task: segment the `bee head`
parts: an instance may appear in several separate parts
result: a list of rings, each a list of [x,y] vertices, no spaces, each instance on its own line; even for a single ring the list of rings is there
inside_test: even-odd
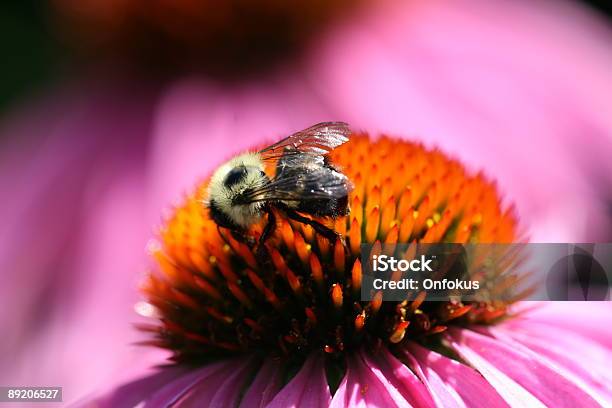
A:
[[[230,222],[243,227],[258,221],[261,216],[261,208],[263,203],[254,200],[250,193],[269,180],[264,171],[264,166],[257,154],[248,153],[236,157],[219,167],[211,179],[209,187],[209,203],[208,207],[227,217]]]
[[[222,182],[225,189],[231,199],[232,204],[237,205],[246,205],[250,203],[252,198],[250,193],[256,188],[259,187],[268,180],[267,175],[259,167],[240,165],[229,170]]]
[[[228,172],[223,182],[224,186],[227,188],[233,188],[240,183],[244,181],[247,177],[249,171],[245,165],[242,164],[236,167],[235,167]]]

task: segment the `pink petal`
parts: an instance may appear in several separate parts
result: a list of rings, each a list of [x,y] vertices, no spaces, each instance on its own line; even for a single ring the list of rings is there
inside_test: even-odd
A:
[[[255,378],[248,388],[241,402],[240,407],[243,408],[263,408],[273,399],[282,385],[281,380],[282,369],[279,362],[271,358],[265,360],[261,368],[259,368]]]
[[[497,339],[468,330],[456,329],[450,329],[448,338],[454,350],[464,359],[482,374],[485,378],[510,405],[527,406],[545,406],[566,407],[596,407],[600,406],[583,389],[566,378],[557,370],[536,354],[509,345]]]
[[[363,357],[364,353],[361,352],[356,355],[349,355],[347,358],[347,368],[346,373],[338,389],[334,395],[330,406],[334,408],[355,407],[385,407],[389,406],[404,407],[411,407],[412,405],[404,398],[400,392],[391,382],[389,377],[383,375],[379,367],[366,363]]]
[[[249,380],[254,364],[252,357],[242,360],[234,359],[210,364],[196,370],[192,370],[178,366],[166,367],[151,375],[138,379],[117,387],[103,396],[91,399],[86,399],[78,403],[76,407],[116,408],[149,407],[153,408],[169,406],[194,407],[206,406],[219,407],[236,406],[241,395],[240,391]]]
[[[146,141],[152,117],[152,95],[141,86],[117,81],[79,81],[62,87],[39,102],[29,104],[13,118],[4,118],[0,124],[0,213],[4,214],[0,235],[0,322],[4,337],[0,344],[0,384],[64,385],[64,401],[70,402],[109,382],[127,376],[141,375],[159,353],[155,350],[136,347],[130,344],[143,338],[131,325],[140,318],[134,312],[133,306],[140,296],[135,289],[137,278],[145,267],[145,246],[153,223],[142,215],[146,205],[144,174],[145,156],[139,149]]]
[[[156,390],[175,380],[185,374],[187,369],[178,367],[171,367],[162,369],[150,375],[117,387],[103,396],[92,399],[86,398],[76,403],[74,408],[79,407],[85,408],[89,407],[102,408],[123,408],[134,407],[146,400],[152,394],[152,390]]]
[[[361,355],[366,365],[370,367],[375,375],[382,380],[387,381],[400,392],[405,399],[413,406],[418,407],[433,407],[435,404],[429,391],[423,382],[403,363],[395,358],[386,348],[383,348],[373,353],[362,352]]]
[[[606,302],[521,302],[516,306],[520,309],[528,309],[530,312],[521,314],[521,321],[526,322],[531,321],[551,325],[571,331],[582,334],[586,337],[590,338],[612,350],[612,338],[608,322],[612,315],[612,302]]]
[[[461,405],[459,396],[451,389],[447,388],[439,377],[435,373],[420,366],[419,362],[408,352],[404,350],[404,358],[420,380],[425,386],[428,391],[435,402],[434,406],[453,407],[460,407]]]
[[[210,402],[217,391],[231,374],[243,368],[244,364],[231,359],[231,361],[214,363],[186,374],[175,379],[159,389],[151,389],[151,393],[144,406],[154,408],[164,406],[169,406],[187,398],[190,403],[194,401],[188,397],[196,392],[199,396],[206,399],[200,400]]]
[[[436,402],[437,406],[452,407],[507,407],[508,405],[503,399],[479,373],[464,364],[422,347],[415,343],[410,342],[404,352],[410,365],[430,391]]]
[[[177,406],[183,408],[208,406],[210,408],[217,408],[236,407],[240,399],[244,388],[250,376],[254,365],[252,358],[247,358],[236,367],[232,367],[230,371],[224,370],[222,375],[220,372],[212,376],[204,378],[178,401]],[[157,405],[150,405],[153,407]]]
[[[309,356],[303,366],[294,378],[283,388],[280,391],[268,405],[269,408],[309,407],[328,407],[331,400],[331,396],[327,382],[323,358],[318,355],[314,354]]]
[[[612,351],[591,340],[567,330],[544,324],[525,323],[517,320],[511,324],[505,324],[488,330],[489,333],[501,339],[516,348],[526,347],[537,354],[549,364],[553,366],[566,377],[583,388],[603,406],[612,406],[612,378],[609,372],[609,363],[612,359]]]

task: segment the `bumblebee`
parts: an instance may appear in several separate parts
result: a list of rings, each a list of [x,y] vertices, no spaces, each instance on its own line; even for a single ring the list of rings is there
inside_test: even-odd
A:
[[[337,147],[348,141],[350,132],[348,125],[343,122],[324,122],[295,133],[260,151],[241,154],[222,165],[214,172],[209,185],[207,206],[211,217],[218,226],[231,230],[234,236],[244,241],[245,233],[252,225],[258,223],[267,215],[267,222],[258,242],[258,249],[263,249],[263,245],[273,232],[276,226],[275,210],[282,212],[290,219],[309,225],[318,233],[333,242],[339,237],[336,232],[310,217],[336,218],[348,214],[348,195],[352,187],[347,177],[330,163],[327,154]],[[275,163],[275,176],[269,177],[264,171],[267,162]]]

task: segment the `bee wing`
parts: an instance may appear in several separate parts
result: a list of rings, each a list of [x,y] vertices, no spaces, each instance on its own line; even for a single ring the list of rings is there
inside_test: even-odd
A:
[[[344,174],[330,167],[325,167],[317,163],[320,158],[302,154],[293,157],[299,167],[288,167],[293,171],[282,171],[273,179],[251,190],[247,199],[248,202],[279,200],[288,201],[304,201],[325,198],[339,198],[347,195],[352,189],[351,183]],[[308,162],[316,165],[307,166]]]
[[[264,160],[274,160],[286,156],[297,155],[302,154],[318,156],[322,156],[349,140],[350,129],[347,123],[343,122],[323,122],[295,133],[276,143],[258,152]]]

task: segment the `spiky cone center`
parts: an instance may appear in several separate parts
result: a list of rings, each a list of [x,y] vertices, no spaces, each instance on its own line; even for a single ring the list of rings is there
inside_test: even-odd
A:
[[[364,134],[356,134],[348,143],[333,151],[330,158],[352,181],[354,188],[349,197],[350,214],[336,220],[321,220],[346,238],[344,244],[339,240],[333,245],[309,226],[289,220],[279,211],[277,229],[267,243],[270,261],[265,267],[257,260],[254,249],[236,240],[229,231],[217,228],[204,205],[208,183],[203,183],[176,209],[160,231],[160,244],[152,251],[160,269],[149,275],[142,288],[149,302],[157,309],[160,322],[143,328],[156,334],[150,343],[173,350],[175,360],[192,362],[224,355],[257,351],[284,356],[306,356],[308,351],[319,350],[336,357],[364,345],[373,346],[385,344],[391,348],[409,339],[426,343],[432,342],[451,325],[490,324],[505,316],[508,305],[500,303],[425,302],[425,291],[404,302],[383,302],[379,293],[369,302],[360,301],[361,269],[359,244],[408,242],[427,243],[511,243],[517,238],[517,223],[512,209],[503,207],[495,186],[481,174],[469,174],[461,164],[437,150],[429,150],[420,144],[384,137],[373,140]],[[256,239],[261,232],[264,220],[249,232]]]

